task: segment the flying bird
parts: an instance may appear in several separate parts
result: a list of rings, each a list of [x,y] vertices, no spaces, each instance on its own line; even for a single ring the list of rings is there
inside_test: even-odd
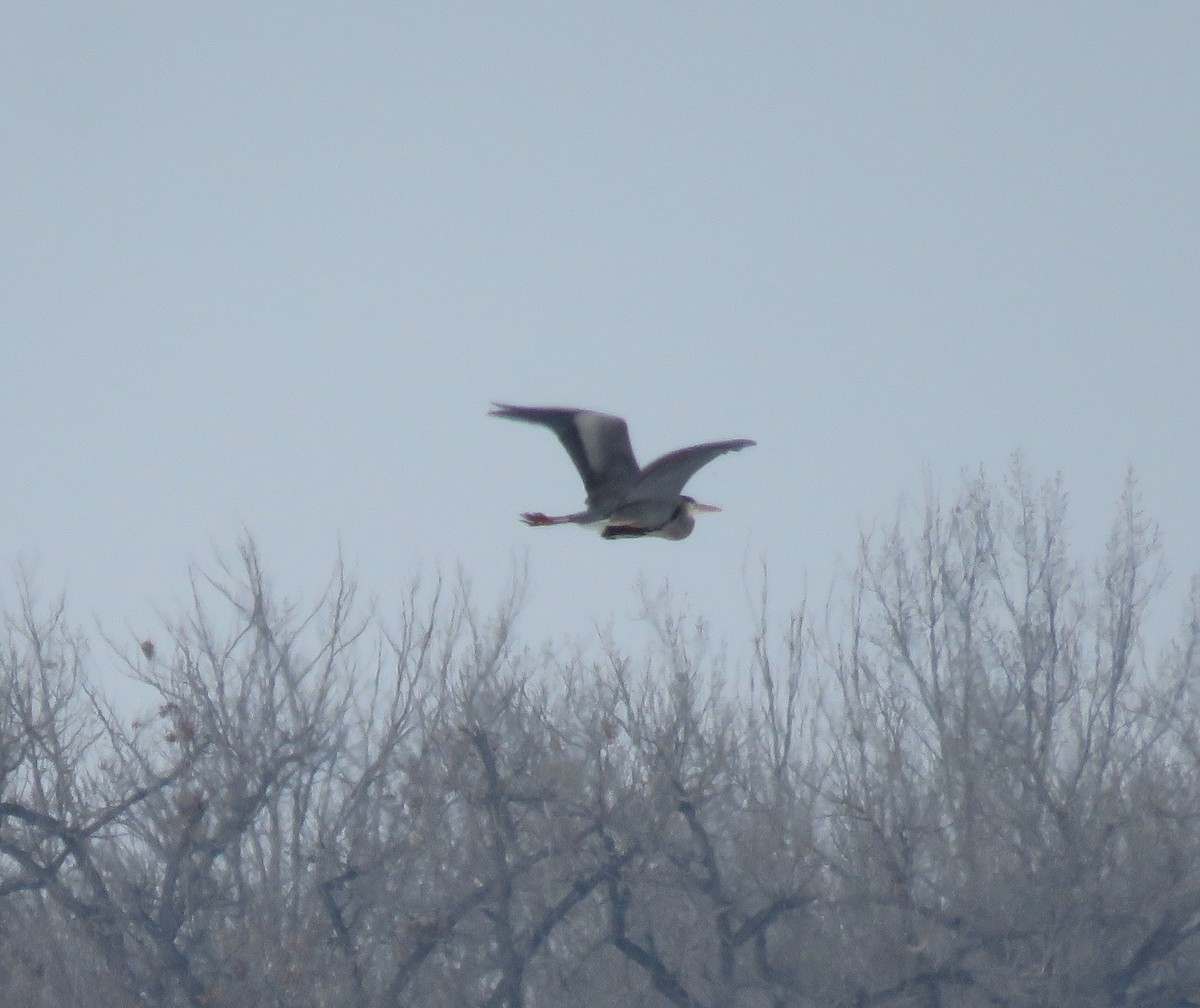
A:
[[[696,513],[720,511],[717,506],[702,504],[681,492],[687,482],[698,470],[722,454],[754,445],[754,440],[742,439],[711,442],[675,450],[639,469],[633,452],[625,420],[608,414],[580,409],[526,407],[497,403],[490,415],[541,425],[552,429],[568,453],[585,484],[587,510],[566,515],[550,516],[540,512],[527,512],[520,517],[529,526],[575,524],[597,528],[605,539],[651,536],[674,540],[685,539],[694,529]]]

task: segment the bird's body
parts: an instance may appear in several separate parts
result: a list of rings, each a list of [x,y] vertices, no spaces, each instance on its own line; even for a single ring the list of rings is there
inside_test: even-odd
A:
[[[691,476],[719,455],[756,444],[753,440],[741,439],[705,443],[671,452],[642,468],[637,465],[624,419],[593,411],[566,408],[523,407],[497,403],[492,415],[550,427],[566,449],[582,479],[587,495],[585,511],[554,517],[533,511],[521,516],[531,526],[574,524],[596,527],[606,539],[650,536],[678,540],[689,536],[695,524],[694,513],[720,510],[681,493]]]

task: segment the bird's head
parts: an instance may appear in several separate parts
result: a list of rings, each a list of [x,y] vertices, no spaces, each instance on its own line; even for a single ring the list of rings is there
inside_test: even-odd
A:
[[[681,540],[690,535],[694,528],[696,514],[706,512],[716,512],[722,510],[718,507],[700,503],[690,496],[681,495],[679,504],[672,519],[657,531],[650,534],[658,537],[674,540]]]
[[[687,495],[682,495],[682,499],[686,510],[689,514],[694,515],[700,513],[710,513],[719,512],[723,509],[717,506],[702,503]]]

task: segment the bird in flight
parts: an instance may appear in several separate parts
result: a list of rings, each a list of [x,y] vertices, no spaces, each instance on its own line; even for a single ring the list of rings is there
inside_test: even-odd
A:
[[[540,512],[527,512],[520,517],[529,526],[572,524],[595,527],[605,539],[651,536],[674,540],[685,539],[694,529],[696,513],[720,511],[717,506],[702,504],[681,492],[687,482],[698,470],[722,454],[754,445],[755,440],[741,439],[711,442],[672,451],[640,469],[633,452],[625,420],[612,415],[580,409],[527,407],[496,403],[490,415],[541,425],[552,430],[566,449],[582,479],[587,494],[585,511],[553,517]]]

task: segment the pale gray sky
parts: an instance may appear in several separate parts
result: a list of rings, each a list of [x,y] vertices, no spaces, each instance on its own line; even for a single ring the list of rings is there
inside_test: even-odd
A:
[[[35,562],[47,591],[66,587],[77,617],[137,628],[186,595],[185,568],[250,529],[285,589],[315,593],[339,544],[386,610],[417,570],[464,568],[486,602],[527,555],[532,583],[525,627],[534,637],[628,620],[638,578],[662,583],[734,634],[750,622],[745,586],[765,559],[782,608],[853,558],[860,526],[890,521],[900,495],[920,496],[924,471],[947,493],[981,463],[999,478],[1016,448],[1039,476],[1064,473],[1080,552],[1099,552],[1129,463],[1139,472],[1148,511],[1163,525],[1175,599],[1200,565],[1200,330],[1200,59],[1200,8],[1190,4],[429,4],[62,3],[17,5],[0,34],[2,328],[0,557]],[[490,400],[592,407],[626,415],[642,460],[695,440],[752,436],[759,447],[715,462],[688,489],[726,509],[684,542],[604,542],[577,529],[524,529],[519,511],[575,509],[583,490],[549,433],[486,417]]]

